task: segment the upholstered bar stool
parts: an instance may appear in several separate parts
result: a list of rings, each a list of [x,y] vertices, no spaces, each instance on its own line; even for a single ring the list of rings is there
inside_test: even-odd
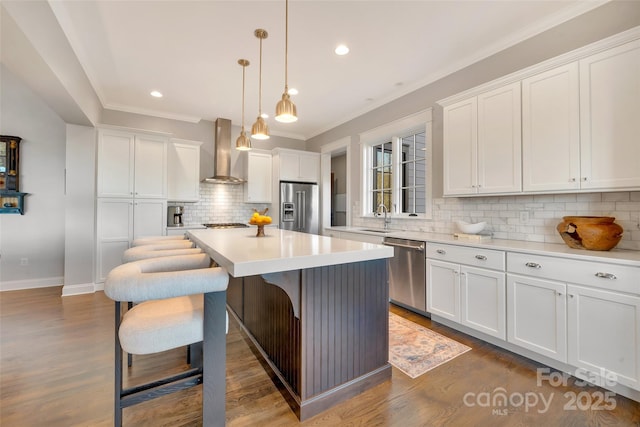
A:
[[[202,250],[198,248],[186,247],[184,243],[189,241],[183,240],[169,239],[153,244],[140,246],[136,246],[126,250],[123,255],[122,262],[125,263],[146,259],[170,256],[186,255],[190,255],[202,253]],[[201,343],[187,347],[187,362],[191,364],[191,358],[192,354],[201,353]],[[132,355],[127,353],[127,366],[132,367]],[[133,308],[133,302],[128,302],[128,309]]]
[[[226,305],[227,272],[220,267],[210,268],[210,257],[204,254],[145,259],[120,265],[110,272],[105,282],[105,294],[115,301],[115,405],[114,422],[117,427],[122,426],[122,409],[153,398],[203,383],[203,426],[223,426],[225,422],[225,400],[226,330],[227,326]],[[122,389],[122,350],[134,354],[149,354],[189,345],[203,340],[203,364],[180,374],[127,389]],[[119,304],[123,301],[133,301],[139,303],[121,317]]]

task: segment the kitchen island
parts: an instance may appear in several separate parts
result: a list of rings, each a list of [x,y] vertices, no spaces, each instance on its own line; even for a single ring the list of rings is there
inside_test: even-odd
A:
[[[394,256],[392,247],[270,228],[266,228],[266,236],[257,238],[255,228],[214,230],[191,230],[186,234],[217,263],[229,272],[228,305],[266,362],[284,385],[288,402],[301,421],[391,378],[391,367],[388,361],[388,283],[387,258]]]

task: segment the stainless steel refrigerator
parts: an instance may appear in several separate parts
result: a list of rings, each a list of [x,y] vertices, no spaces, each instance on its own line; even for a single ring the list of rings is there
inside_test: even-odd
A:
[[[310,183],[286,182],[280,181],[280,221],[279,225],[281,229],[317,234],[319,231],[319,194],[318,185]]]

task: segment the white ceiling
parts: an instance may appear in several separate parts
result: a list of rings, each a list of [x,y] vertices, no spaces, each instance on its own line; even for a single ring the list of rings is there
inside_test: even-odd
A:
[[[300,93],[292,98],[297,105],[299,120],[292,124],[282,124],[267,118],[272,134],[307,139],[423,86],[448,74],[602,4],[602,1],[566,0],[506,1],[374,1],[291,0],[289,4],[289,86],[297,88]],[[254,35],[254,29],[263,28],[270,34],[263,42],[262,110],[271,116],[284,89],[285,1],[258,0],[210,1],[50,1],[57,19],[105,108],[197,122],[201,119],[230,118],[236,126],[241,124],[242,67],[236,61],[242,57],[251,61],[246,70],[245,125],[249,130],[258,113],[259,41]],[[338,43],[346,43],[352,51],[340,58],[332,52]],[[148,95],[151,90],[160,90],[165,96],[159,100]]]

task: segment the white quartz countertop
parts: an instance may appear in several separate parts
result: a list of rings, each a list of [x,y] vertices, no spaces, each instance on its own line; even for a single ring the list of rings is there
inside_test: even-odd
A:
[[[393,247],[334,238],[325,236],[282,230],[275,228],[265,228],[265,237],[256,237],[256,227],[245,228],[189,230],[187,236],[210,255],[212,259],[235,277],[240,277],[349,263],[394,257]]]
[[[391,230],[387,233],[380,233],[364,231],[362,227],[346,227],[330,227],[330,229],[340,232],[348,232],[375,235],[382,237],[390,237],[422,241],[429,243],[441,243],[507,251],[576,259],[588,261],[605,262],[640,267],[640,251],[626,250],[615,248],[609,251],[593,251],[569,248],[566,244],[544,243],[514,240],[496,239],[482,242],[460,239],[448,234],[433,233],[413,231]]]

